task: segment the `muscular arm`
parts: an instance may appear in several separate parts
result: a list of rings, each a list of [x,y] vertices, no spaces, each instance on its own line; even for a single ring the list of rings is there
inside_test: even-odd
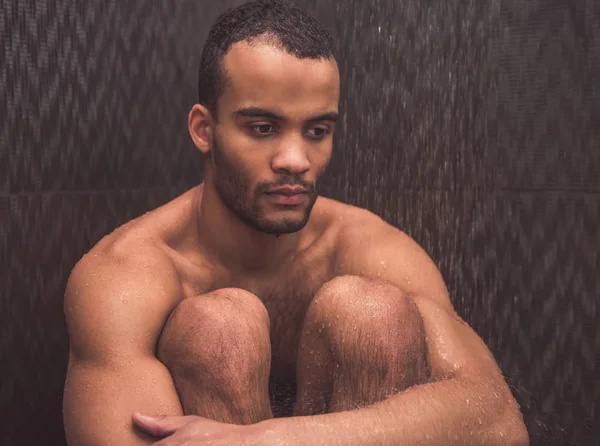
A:
[[[164,321],[175,304],[175,297],[178,291],[178,283],[170,265],[147,252],[121,259],[104,254],[98,256],[88,255],[78,263],[71,275],[67,288],[64,305],[70,342],[70,358],[64,392],[63,408],[66,437],[70,446],[115,445],[131,446],[149,444],[151,440],[133,430],[131,420],[132,412],[139,411],[154,415],[181,415],[182,411],[168,370],[154,356],[155,346]]]
[[[441,275],[431,260],[419,246],[403,233],[380,221],[373,224],[371,220],[357,226],[356,232],[348,233],[348,249],[340,255],[346,262],[341,273],[361,275],[391,281],[401,288],[415,301],[423,320],[433,382],[413,387],[366,409],[316,416],[267,421],[275,431],[288,436],[291,444],[328,444],[385,445],[390,444],[413,445],[479,446],[484,445],[528,445],[528,437],[517,405],[493,357],[483,342],[472,329],[455,314]]]

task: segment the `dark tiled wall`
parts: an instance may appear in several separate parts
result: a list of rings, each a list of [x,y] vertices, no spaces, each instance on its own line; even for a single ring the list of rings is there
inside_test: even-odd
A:
[[[598,70],[600,35],[594,0],[484,0],[432,2],[386,0],[329,2],[322,0],[301,1],[333,31],[342,77],[341,121],[332,164],[323,188],[328,196],[371,209],[412,235],[434,257],[447,281],[457,309],[489,344],[523,404],[534,445],[592,445],[593,408],[600,388],[593,376],[596,351],[595,304],[598,294],[598,233],[600,152]],[[61,398],[68,349],[62,313],[62,295],[69,271],[81,255],[114,227],[159,205],[201,181],[201,162],[186,132],[186,115],[195,98],[197,62],[210,25],[218,13],[243,1],[130,1],[0,0],[0,250],[3,272],[0,276],[0,443],[10,445],[63,444]]]

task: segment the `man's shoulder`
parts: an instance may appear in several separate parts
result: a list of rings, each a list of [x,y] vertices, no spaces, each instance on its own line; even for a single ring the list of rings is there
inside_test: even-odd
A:
[[[176,307],[181,296],[178,275],[168,260],[157,250],[147,246],[139,246],[135,251],[127,252],[120,241],[101,247],[95,247],[76,264],[69,278],[64,298],[64,311],[69,335],[71,352],[80,360],[99,361],[108,365],[116,358],[115,352],[135,351],[150,355],[153,351],[155,341],[170,312]]]
[[[80,358],[99,357],[119,347],[124,339],[148,352],[154,347],[151,341],[157,336],[170,312],[176,307],[181,297],[181,286],[177,272],[169,258],[149,242],[134,244],[127,235],[112,237],[97,245],[76,264],[68,280],[64,298],[64,310],[72,348]],[[140,333],[150,335],[146,340]]]
[[[370,210],[332,199],[320,197],[321,213],[327,216],[327,220],[331,226],[335,227],[340,248],[361,245],[367,241],[371,242],[376,238],[381,238],[385,239],[391,237],[402,240],[409,237],[401,230],[387,222],[381,217]]]
[[[88,267],[125,265],[134,266],[139,263],[146,265],[157,265],[163,269],[171,263],[167,240],[179,236],[183,226],[181,218],[174,218],[185,212],[184,207],[189,207],[189,203],[192,198],[193,189],[176,198],[138,217],[124,223],[102,238],[80,261],[77,265],[85,265],[92,264]]]
[[[328,199],[321,204],[327,207],[329,220],[334,222],[330,224],[335,227],[335,255],[338,260],[336,264],[347,266],[341,269],[338,273],[347,273],[355,268],[351,265],[358,267],[363,264],[368,265],[376,261],[381,262],[380,257],[390,258],[392,254],[395,259],[411,258],[416,261],[422,256],[422,249],[411,237],[399,228],[386,221],[380,216],[370,210],[333,200]]]
[[[346,205],[344,206],[336,205],[338,210],[339,226],[336,247],[335,275],[356,275],[386,280],[395,284],[412,296],[422,296],[429,297],[441,307],[453,312],[444,281],[435,264],[424,249],[406,233],[386,221],[376,214],[368,210]]]
[[[172,260],[169,256],[162,240],[134,221],[122,226],[106,236],[78,261],[70,274],[65,295],[65,304],[77,301],[93,307],[99,305],[112,305],[126,295],[152,306],[162,307],[166,304],[170,307],[170,302],[180,297],[180,285],[178,273]]]
[[[333,223],[339,223],[340,228],[345,228],[355,224],[361,224],[376,225],[384,221],[378,216],[369,210],[354,205],[330,198],[320,196],[315,206],[315,209],[319,215],[324,216],[327,221]]]
[[[79,260],[75,266],[74,271],[87,272],[91,273],[98,268],[122,267],[122,265],[133,266],[137,263],[145,263],[149,261],[166,261],[166,256],[159,239],[135,219],[124,224],[102,238]]]

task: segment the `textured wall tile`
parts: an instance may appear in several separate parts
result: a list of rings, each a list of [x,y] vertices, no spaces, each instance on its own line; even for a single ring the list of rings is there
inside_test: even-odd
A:
[[[196,67],[204,37],[196,21],[205,19],[201,3],[190,12],[190,2],[177,2],[175,9],[168,3],[145,1],[131,2],[13,1],[4,0],[2,8],[4,43],[1,47],[3,63],[0,93],[0,139],[2,159],[9,153],[9,188],[11,192],[69,189],[112,189],[122,187],[165,187],[197,181],[200,176],[199,154],[193,146],[187,133],[187,114],[195,99]]]
[[[596,3],[579,1],[513,0],[502,2],[500,25],[502,30],[495,47],[498,54],[499,151],[497,160],[502,164],[500,186],[516,189],[587,190],[600,191],[600,176],[598,170],[600,159],[600,91],[597,84],[600,73],[600,22]]]
[[[341,123],[332,170],[353,177],[355,170],[375,175],[385,169],[394,169],[403,173],[394,177],[397,188],[449,188],[484,187],[489,179],[487,170],[483,168],[490,145],[494,143],[487,123],[493,119],[494,108],[486,105],[496,100],[493,94],[494,71],[491,62],[490,42],[498,9],[493,2],[443,2],[439,3],[382,1],[362,2],[337,2],[332,9],[328,2],[317,2],[314,8],[333,31],[342,78]],[[343,185],[352,188],[367,184],[362,177],[360,183]]]
[[[594,375],[597,352],[596,306],[600,281],[598,276],[600,244],[598,219],[600,202],[600,195],[522,193],[504,195],[498,202],[496,223],[498,243],[498,300],[494,309],[496,313],[495,324],[504,336],[497,347],[504,369],[512,378],[520,392],[519,396],[526,412],[530,415],[537,436],[548,430],[550,444],[586,444],[593,421],[592,409],[599,387]]]

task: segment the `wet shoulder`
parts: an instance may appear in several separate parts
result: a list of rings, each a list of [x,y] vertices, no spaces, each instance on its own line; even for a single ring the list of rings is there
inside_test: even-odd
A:
[[[180,300],[182,293],[179,275],[176,267],[163,248],[161,240],[134,224],[129,227],[119,229],[108,235],[78,261],[70,275],[65,294],[65,312],[78,314],[77,309],[82,309],[79,314],[88,314],[123,315],[124,319],[120,319],[114,323],[120,327],[128,326],[127,318],[136,317],[142,322],[150,319],[154,320],[152,326],[158,329],[160,325]]]
[[[324,224],[334,227],[341,232],[341,234],[353,229],[361,229],[367,231],[377,230],[389,225],[380,217],[376,214],[366,209],[329,198],[324,197],[320,197],[315,206],[315,210]]]
[[[387,231],[392,227],[380,217],[369,210],[328,198],[320,197],[315,206],[316,214],[324,231],[333,234],[335,238],[334,249],[334,255],[351,247],[362,245],[370,239],[383,231]]]
[[[166,249],[170,241],[178,237],[186,231],[190,217],[193,212],[193,205],[195,188],[154,209],[150,210],[143,214],[121,225],[105,236],[92,248],[88,254],[96,256],[107,256],[122,259],[143,254],[153,256],[166,255]]]
[[[380,248],[384,245],[393,242],[394,246],[400,247],[403,251],[414,243],[410,237],[398,228],[392,225],[376,214],[369,210],[334,200],[324,198],[320,204],[321,208],[320,213],[327,222],[329,229],[335,236],[332,246],[333,259],[338,273],[343,273],[348,269],[343,266],[351,263],[356,259],[364,257],[367,253]]]
[[[71,274],[70,282],[76,284],[80,282],[103,287],[117,275],[124,286],[140,289],[151,283],[160,289],[166,300],[179,299],[181,295],[181,286],[179,270],[174,260],[174,250],[169,245],[169,238],[177,237],[184,230],[186,217],[182,218],[190,204],[191,198],[188,192],[124,224],[105,236],[86,254],[79,260]]]

